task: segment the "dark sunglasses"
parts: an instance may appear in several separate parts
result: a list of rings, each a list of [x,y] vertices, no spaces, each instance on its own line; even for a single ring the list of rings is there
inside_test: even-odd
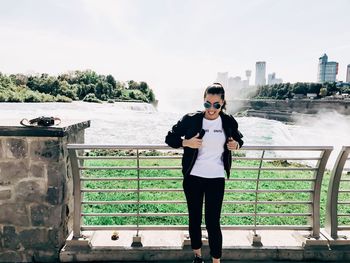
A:
[[[213,107],[213,108],[218,109],[222,108],[221,107],[220,103],[219,102],[215,102],[212,104],[210,102],[206,101],[205,103],[204,101],[204,106],[206,109],[210,109],[212,105]]]

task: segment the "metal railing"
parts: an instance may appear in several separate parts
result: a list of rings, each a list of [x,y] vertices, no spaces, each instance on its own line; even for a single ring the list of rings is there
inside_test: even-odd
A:
[[[142,205],[187,204],[183,199],[160,200],[155,196],[153,200],[145,200],[140,195],[146,193],[178,193],[183,196],[181,188],[142,188],[141,183],[158,181],[175,183],[182,180],[180,160],[182,153],[165,145],[101,145],[69,144],[68,148],[73,175],[74,187],[74,210],[73,237],[81,237],[81,231],[88,230],[114,230],[121,229],[136,230],[138,235],[139,230],[158,229],[187,230],[187,224],[175,225],[144,225],[139,223],[142,217],[179,217],[188,216],[187,212],[144,212],[140,209]],[[223,224],[221,229],[260,230],[309,230],[311,236],[318,238],[320,234],[320,202],[321,184],[327,161],[334,147],[327,146],[246,146],[238,151],[239,155],[234,154],[230,180],[226,180],[225,195],[222,217],[229,221],[233,218],[240,218],[250,224]],[[83,220],[90,217],[136,217],[136,223],[132,225],[91,225],[82,224]],[[83,206],[95,206],[109,205],[136,205],[136,211],[132,212],[98,212],[84,211]],[[97,194],[132,193],[136,194],[136,200],[87,200],[85,196],[93,193]],[[125,185],[119,188],[95,188],[88,182],[123,182],[129,185],[132,181],[137,183],[134,188],[125,188]],[[118,150],[129,151],[129,155],[121,156],[93,156],[85,154],[92,150]],[[284,217],[297,218],[304,218],[306,223],[293,225],[284,223]],[[109,162],[123,162],[127,160],[137,161],[132,165],[105,165]],[[176,165],[163,165],[155,164],[156,159],[177,162]],[[141,151],[161,151],[162,155],[154,156],[149,156]],[[266,217],[276,221],[278,224],[264,224]],[[108,176],[96,176],[97,171],[104,171]],[[156,170],[168,175],[164,176],[154,175]],[[308,162],[302,166],[290,162]],[[287,211],[281,212],[277,209],[288,207]],[[151,165],[142,165],[142,162],[151,162]],[[270,189],[272,183],[277,189]],[[273,162],[280,162],[277,167]],[[173,171],[178,175],[173,177]],[[98,164],[99,160],[105,163]],[[242,195],[246,196],[240,201]]]
[[[339,225],[339,219],[345,217],[350,217],[350,213],[339,213],[340,206],[346,206],[350,205],[349,194],[350,196],[350,178],[349,173],[350,161],[350,146],[343,146],[338,156],[333,169],[332,172],[329,184],[327,200],[326,213],[325,230],[330,234],[333,239],[338,239],[338,231],[346,230],[350,230],[350,225]],[[344,200],[339,200],[340,195],[345,195],[348,194],[347,198],[343,198]],[[347,161],[349,162],[349,166],[346,168]],[[345,184],[349,184],[348,186]]]

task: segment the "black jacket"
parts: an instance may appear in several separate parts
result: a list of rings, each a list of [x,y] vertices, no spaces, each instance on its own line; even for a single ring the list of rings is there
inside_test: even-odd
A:
[[[165,139],[165,143],[174,148],[178,148],[182,147],[183,135],[185,139],[189,139],[193,137],[202,130],[202,124],[205,112],[200,112],[187,114],[175,125],[173,126],[171,131],[169,131]],[[232,156],[231,151],[229,151],[226,145],[229,137],[231,137],[240,144],[240,148],[243,144],[242,138],[244,136],[239,132],[238,128],[238,124],[234,117],[230,115],[225,114],[224,112],[220,112],[220,116],[222,119],[222,124],[226,140],[222,157],[225,171],[229,179],[232,160]],[[194,149],[189,147],[184,147],[184,151],[182,159],[182,171],[184,176],[188,175],[191,171],[194,165],[196,159],[198,155],[198,149]]]

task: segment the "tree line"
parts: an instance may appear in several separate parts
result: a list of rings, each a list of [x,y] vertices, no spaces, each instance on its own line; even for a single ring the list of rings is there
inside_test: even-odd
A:
[[[307,93],[313,93],[317,94],[317,97],[320,98],[327,96],[333,95],[337,93],[341,94],[344,93],[350,93],[350,86],[340,85],[334,82],[332,83],[312,83],[298,82],[293,84],[289,83],[282,83],[278,84],[268,85],[259,86],[255,95],[254,98],[261,99],[265,98],[281,100],[293,98],[295,94],[307,95]]]
[[[118,81],[111,75],[100,75],[91,70],[79,71],[77,70],[55,76],[51,76],[45,73],[32,75],[18,74],[12,74],[8,75],[0,73],[0,102],[69,102],[79,100],[94,102],[109,101],[107,102],[134,100],[146,102],[150,103],[155,101],[155,96],[152,90],[146,82],[138,82],[131,80],[126,82]]]

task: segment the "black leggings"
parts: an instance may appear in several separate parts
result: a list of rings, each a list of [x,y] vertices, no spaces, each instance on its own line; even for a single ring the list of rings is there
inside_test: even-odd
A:
[[[225,178],[205,178],[189,175],[183,179],[183,186],[186,197],[189,215],[189,231],[192,249],[198,249],[202,247],[201,234],[202,211],[203,203],[203,198],[205,195],[205,220],[211,256],[215,258],[221,258],[222,250],[222,235],[220,225],[220,217],[222,204],[224,195],[225,183]]]

